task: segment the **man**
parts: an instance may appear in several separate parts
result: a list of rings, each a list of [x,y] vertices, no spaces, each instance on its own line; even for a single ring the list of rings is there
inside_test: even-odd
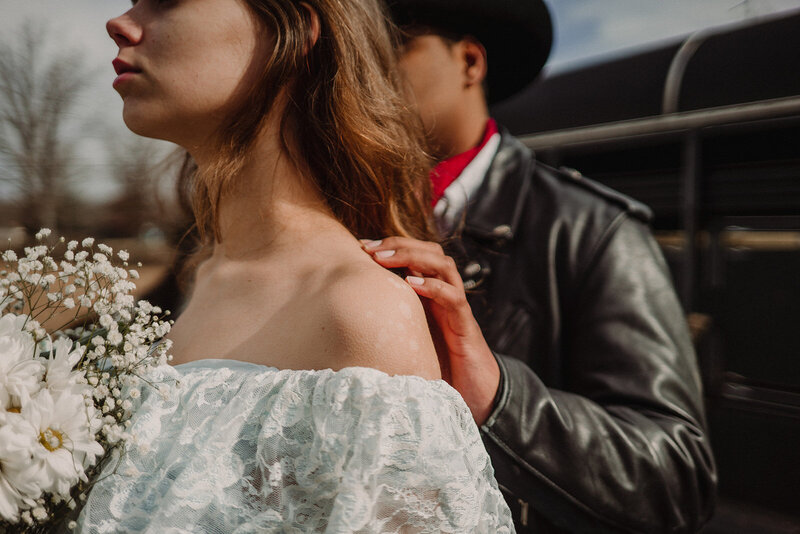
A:
[[[528,149],[489,119],[487,103],[512,95],[536,76],[550,51],[551,29],[549,14],[541,0],[390,0],[390,12],[407,34],[400,63],[440,163],[433,172],[436,217],[446,236],[447,256],[438,245],[394,236],[363,244],[376,261],[389,268],[407,268],[409,284],[421,295],[433,318],[444,376],[463,396],[479,426],[519,532],[694,532],[706,521],[713,507],[716,473],[706,432],[699,374],[684,319],[664,261],[648,227],[651,215],[647,207],[575,174],[556,171],[536,161]]]

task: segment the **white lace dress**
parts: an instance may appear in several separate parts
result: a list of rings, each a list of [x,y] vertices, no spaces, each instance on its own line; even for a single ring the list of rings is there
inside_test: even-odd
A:
[[[107,464],[79,517],[77,533],[201,533],[216,534],[268,532],[285,533],[514,533],[509,511],[493,477],[493,469],[470,413],[459,394],[444,382],[405,376],[392,377],[371,368],[348,368],[337,372],[285,370],[229,360],[203,360],[162,369],[155,380],[178,380],[165,394],[146,387],[130,428],[135,437],[124,453]]]

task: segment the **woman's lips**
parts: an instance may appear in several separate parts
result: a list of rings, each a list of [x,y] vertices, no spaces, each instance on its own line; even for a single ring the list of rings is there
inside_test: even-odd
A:
[[[111,85],[115,88],[122,83],[123,83],[133,77],[137,74],[142,72],[140,69],[116,57],[112,62],[114,69],[117,74],[117,76]]]

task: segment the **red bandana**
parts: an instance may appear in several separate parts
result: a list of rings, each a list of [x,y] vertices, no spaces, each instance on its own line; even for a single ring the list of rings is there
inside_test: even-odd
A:
[[[435,166],[431,171],[430,176],[432,183],[432,204],[435,206],[444,193],[448,186],[458,178],[458,177],[481,150],[492,136],[499,131],[496,123],[494,119],[490,118],[487,122],[485,132],[481,141],[477,146],[464,152],[442,161]]]

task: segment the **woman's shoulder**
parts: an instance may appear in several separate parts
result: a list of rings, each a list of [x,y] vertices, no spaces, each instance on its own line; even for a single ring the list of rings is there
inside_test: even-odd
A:
[[[439,366],[423,307],[418,296],[403,279],[366,258],[366,262],[349,262],[336,267],[329,273],[327,283],[319,301],[323,321],[330,330],[327,336],[336,369],[351,366],[373,367],[392,375],[417,375],[430,379],[440,378]]]

